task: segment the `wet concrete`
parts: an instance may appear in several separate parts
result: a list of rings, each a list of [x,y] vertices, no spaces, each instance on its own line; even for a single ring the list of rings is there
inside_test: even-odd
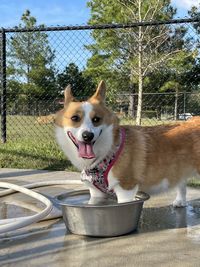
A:
[[[175,209],[170,205],[176,195],[174,191],[152,197],[145,203],[139,226],[138,231],[124,236],[112,238],[96,238],[79,236],[71,234],[66,230],[63,220],[60,218],[41,222],[30,226],[12,233],[12,236],[4,237],[0,239],[0,266],[46,266],[61,266],[74,267],[85,266],[90,267],[103,266],[107,267],[116,266],[136,266],[140,267],[147,266],[200,266],[200,190],[196,189],[188,188],[188,206],[184,208]],[[36,181],[68,178],[79,179],[79,174],[75,173],[57,172],[45,172],[26,170],[16,170],[2,169],[0,172],[1,181],[11,181],[19,184]],[[0,210],[0,214],[1,218],[17,216],[22,216],[34,213],[26,208],[30,208],[35,211],[41,207],[39,203],[19,194],[14,194],[1,199]],[[71,189],[78,189],[83,187],[76,185],[71,185],[69,186],[54,186],[42,188],[37,191],[53,196]],[[24,204],[20,207],[21,203],[29,203],[30,207]]]

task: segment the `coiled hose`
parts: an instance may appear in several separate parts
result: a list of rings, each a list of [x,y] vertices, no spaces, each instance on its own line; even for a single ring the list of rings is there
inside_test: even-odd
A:
[[[44,186],[57,185],[65,185],[82,184],[82,182],[77,180],[59,180],[57,181],[46,181],[33,183],[21,186],[15,184],[4,182],[0,182],[0,188],[6,188],[6,190],[4,190],[0,191],[0,196],[5,196],[15,192],[20,192],[36,199],[42,202],[46,207],[41,211],[36,214],[30,216],[15,218],[8,219],[4,219],[0,220],[0,234],[4,234],[11,231],[19,229],[42,220],[49,215],[53,208],[53,204],[52,201],[45,196],[30,189]]]

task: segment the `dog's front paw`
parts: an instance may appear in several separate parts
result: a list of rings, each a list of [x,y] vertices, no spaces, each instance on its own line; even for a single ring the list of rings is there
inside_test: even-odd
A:
[[[172,204],[174,208],[177,208],[186,207],[186,205],[187,205],[185,200],[179,199],[175,199]]]
[[[88,202],[89,205],[101,205],[102,203],[102,206],[105,202],[106,204],[107,198],[97,197],[91,197],[89,201]]]

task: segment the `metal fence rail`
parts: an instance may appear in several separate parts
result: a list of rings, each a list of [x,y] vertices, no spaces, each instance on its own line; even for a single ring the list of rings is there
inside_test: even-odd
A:
[[[172,36],[182,26],[187,27],[187,33],[183,38],[188,40],[187,46],[183,47],[183,51],[192,51],[199,60],[199,36],[193,25],[200,23],[199,18],[189,18],[166,21],[155,21],[127,24],[96,25],[57,27],[17,28],[0,30],[0,75],[1,97],[1,140],[4,144],[8,140],[15,140],[23,138],[32,139],[52,139],[54,134],[53,125],[55,112],[62,107],[63,90],[67,82],[73,83],[74,94],[78,97],[89,96],[95,88],[96,80],[104,78],[108,84],[108,103],[120,117],[135,123],[138,104],[137,81],[132,74],[132,84],[127,82],[127,78],[123,80],[123,74],[119,79],[118,83],[114,86],[116,76],[112,78],[112,73],[104,74],[101,78],[101,73],[97,73],[91,78],[88,69],[90,58],[95,54],[88,48],[95,43],[94,36],[95,32],[107,33],[130,40],[130,44],[122,43],[121,52],[128,44],[133,54],[133,61],[138,48],[133,46],[131,42],[135,39],[133,30],[141,27],[145,30],[149,29],[153,31],[168,31],[170,38],[166,40],[169,50],[177,44],[178,40]],[[174,88],[171,92],[160,90],[163,80],[167,81],[167,75],[162,64],[156,65],[155,72],[151,70],[143,77],[149,81],[144,84],[142,110],[142,125],[152,125],[186,119],[193,115],[200,115],[200,96],[199,83],[200,79],[198,70],[184,73],[184,81],[180,81],[180,75],[182,78],[181,68],[178,72],[171,64],[171,72],[174,76],[174,85],[178,81],[180,85],[179,89]],[[164,47],[165,43],[163,38],[162,47],[148,42],[143,44],[145,60],[149,60],[150,56],[155,57]],[[113,62],[113,72],[120,71],[126,65],[126,60],[123,56]],[[152,87],[154,76],[156,71],[158,81]],[[145,52],[146,46],[151,53],[148,59],[148,52]],[[103,62],[97,62],[97,71]]]

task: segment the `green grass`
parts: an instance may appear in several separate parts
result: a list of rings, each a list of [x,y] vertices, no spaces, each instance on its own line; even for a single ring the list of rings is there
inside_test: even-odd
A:
[[[69,170],[74,171],[75,169],[62,153],[56,144],[56,143],[50,140],[43,141],[41,140],[37,140],[23,139],[25,140],[9,141],[5,144],[1,145],[0,150],[0,168],[14,168],[37,169],[60,170]]]
[[[30,116],[8,116],[7,121],[7,141],[5,144],[1,144],[0,149],[0,168],[14,168],[37,169],[60,170],[66,170],[75,171],[75,169],[67,159],[56,143],[54,135],[54,128],[53,124],[40,125],[36,123],[36,117]]]
[[[152,126],[166,124],[170,124],[175,123],[178,121],[168,120],[158,120],[155,118],[149,119],[151,118],[143,118],[141,122],[141,125],[144,126]],[[129,125],[136,125],[136,121],[130,117],[122,117],[120,120],[120,124]]]
[[[199,188],[200,188],[200,179],[192,178],[190,180],[189,178],[187,185],[192,187]]]

